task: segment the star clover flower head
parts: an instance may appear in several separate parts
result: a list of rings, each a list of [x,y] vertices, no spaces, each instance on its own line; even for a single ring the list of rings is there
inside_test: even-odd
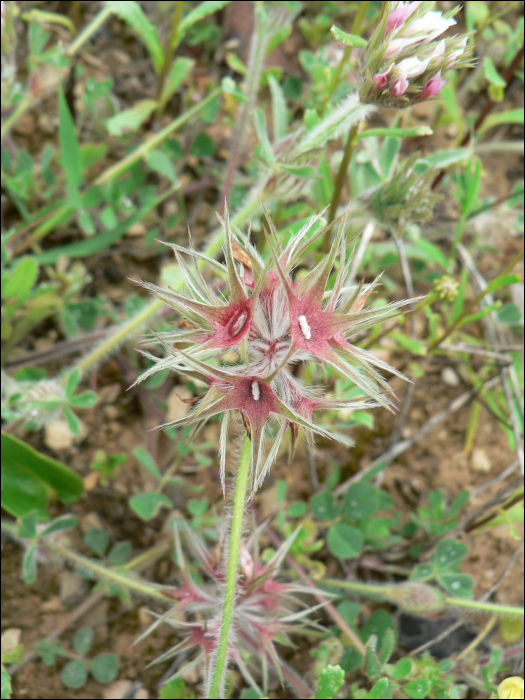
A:
[[[246,683],[262,695],[266,695],[270,676],[277,676],[283,685],[287,677],[277,649],[278,645],[293,646],[292,636],[306,627],[318,628],[309,616],[320,605],[308,606],[304,597],[322,593],[316,589],[286,580],[281,571],[283,562],[299,531],[289,536],[265,563],[261,559],[260,536],[265,527],[266,523],[253,529],[253,534],[242,542],[240,549],[241,573],[238,580],[234,611],[234,623],[226,660],[238,668]],[[161,589],[167,599],[174,601],[174,606],[164,615],[155,615],[156,619],[137,641],[143,640],[162,623],[168,623],[182,639],[155,661],[155,665],[183,653],[190,660],[170,680],[194,667],[200,670],[203,677],[204,697],[208,696],[212,663],[219,643],[227,557],[227,548],[223,540],[226,523],[220,520],[217,524],[218,543],[212,551],[199,539],[187,524],[182,522],[174,524],[176,559],[179,571],[179,583],[175,587]],[[181,533],[185,536],[190,554],[185,558],[181,544]],[[197,584],[192,572],[198,572],[200,580]]]
[[[264,260],[245,235],[231,229],[227,210],[222,221],[224,232],[224,264],[208,259],[196,250],[171,244],[186,283],[185,292],[164,289],[145,281],[140,284],[180,313],[179,329],[154,336],[166,350],[166,356],[158,357],[146,350],[140,351],[153,363],[137,381],[142,381],[158,371],[169,369],[203,383],[206,388],[204,395],[196,398],[189,414],[162,427],[193,425],[197,429],[210,419],[220,417],[219,463],[222,486],[225,492],[228,439],[232,428],[243,423],[251,442],[251,494],[259,487],[277,456],[287,430],[292,430],[292,454],[301,429],[311,449],[315,434],[330,439],[343,439],[313,419],[314,411],[363,408],[381,405],[391,410],[395,399],[391,387],[379,371],[386,370],[403,378],[401,373],[351,342],[359,334],[396,313],[411,300],[395,302],[379,308],[366,308],[366,302],[380,283],[380,277],[369,284],[345,286],[352,262],[345,235],[346,217],[339,221],[329,254],[302,277],[294,279],[294,268],[303,263],[306,250],[318,236],[323,235],[322,212],[311,218],[284,246],[268,211],[264,209],[269,253]],[[320,387],[307,386],[293,375],[298,363],[312,363],[333,368],[361,389],[364,398],[350,401],[342,397],[332,398]],[[209,283],[203,262],[222,278],[221,294]],[[265,437],[273,429],[271,449],[265,452]]]

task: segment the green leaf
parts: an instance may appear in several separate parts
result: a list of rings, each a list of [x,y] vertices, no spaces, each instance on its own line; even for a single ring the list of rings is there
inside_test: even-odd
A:
[[[493,311],[497,311],[501,308],[502,304],[500,301],[497,301],[492,304],[483,308],[479,311],[473,314],[467,316],[459,322],[457,327],[460,328],[471,323],[474,323],[490,315]]]
[[[447,258],[437,246],[423,238],[419,238],[415,243],[418,248],[425,253],[425,255],[429,261],[435,263],[441,267],[446,271],[448,271],[450,264]]]
[[[387,678],[382,678],[377,681],[369,692],[365,697],[366,699],[389,700],[392,696],[392,690],[389,682]]]
[[[484,75],[488,82],[497,87],[501,87],[502,88],[506,87],[506,81],[501,77],[496,68],[492,60],[488,55],[483,60]]]
[[[31,291],[37,279],[39,272],[38,264],[33,257],[23,256],[18,262],[15,268],[11,271],[9,276],[5,285],[2,285],[2,299],[15,300],[19,303],[23,302],[27,297]]]
[[[335,556],[344,559],[356,558],[361,552],[363,544],[363,535],[361,531],[354,527],[345,523],[337,523],[328,531],[327,543],[330,550]]]
[[[0,685],[1,695],[1,700],[8,700],[11,696],[11,680],[9,675],[2,662],[1,667],[1,681]]]
[[[522,108],[512,110],[508,110],[504,112],[491,113],[483,122],[478,131],[478,136],[481,135],[490,129],[499,126],[507,124],[517,124],[522,125],[524,122],[524,113]]]
[[[337,27],[333,25],[330,30],[335,39],[348,46],[357,48],[362,49],[366,47],[368,42],[364,39],[359,36],[347,33]]]
[[[36,576],[36,567],[37,549],[37,545],[35,541],[26,551],[23,557],[22,566],[23,576],[25,581],[29,584],[33,584],[35,580]]]
[[[431,167],[440,168],[446,168],[469,159],[471,157],[471,153],[470,149],[464,148],[460,148],[458,149],[448,149],[444,151],[436,151],[424,157],[419,161],[427,164]]]
[[[83,481],[77,474],[61,463],[38,452],[22,441],[10,435],[2,433],[1,440],[2,462],[2,507],[15,517],[22,517],[30,511],[36,508],[39,512],[40,517],[47,519],[47,514],[45,509],[47,498],[54,490],[63,503],[71,503],[79,499],[83,491]]]
[[[462,543],[458,543],[451,539],[447,539],[440,542],[432,559],[437,570],[446,568],[461,561],[463,557],[467,554],[467,547]]]
[[[149,453],[141,448],[138,448],[134,450],[133,454],[142,466],[153,476],[158,480],[161,480],[161,475],[155,462]]]
[[[354,622],[358,615],[361,608],[361,604],[355,601],[345,600],[337,605],[337,610],[346,622],[350,625]]]
[[[35,259],[41,264],[54,264],[63,255],[69,258],[82,257],[87,257],[107,249],[123,237],[130,227],[141,219],[174,192],[174,188],[170,187],[158,197],[148,202],[122,223],[114,230],[95,236],[91,239],[63,246],[57,246],[36,256]]]
[[[164,60],[164,52],[155,27],[146,16],[142,8],[139,3],[132,0],[107,0],[106,4],[119,18],[125,22],[138,34],[148,50],[152,59],[155,70],[158,74],[163,64]]]
[[[522,315],[518,307],[514,303],[510,303],[502,306],[499,310],[497,314],[499,321],[503,323],[507,323],[511,325],[515,325],[520,323],[522,319]]]
[[[102,556],[106,550],[109,544],[109,535],[105,531],[98,528],[91,528],[84,536],[84,542],[95,554]]]
[[[106,120],[106,127],[109,133],[114,136],[120,136],[127,133],[135,133],[139,128],[149,117],[158,105],[157,101],[151,99],[147,99],[139,102],[129,109],[122,111]]]
[[[81,660],[72,660],[63,669],[61,673],[61,678],[64,685],[69,688],[74,689],[79,689],[83,687],[87,680],[88,673],[86,663]]]
[[[327,491],[322,492],[314,495],[310,500],[310,506],[312,514],[319,519],[325,521],[334,520],[338,515],[338,510],[335,504],[333,495]]]
[[[428,697],[429,690],[429,686],[426,680],[422,680],[412,681],[408,683],[404,686],[404,692],[411,698],[416,700],[426,698]]]
[[[93,407],[97,403],[98,399],[97,395],[93,392],[87,391],[73,397],[70,401],[70,405],[76,408],[83,408],[85,409]]]
[[[170,157],[162,151],[152,151],[146,158],[147,163],[150,168],[164,176],[174,184],[177,182],[177,178],[173,163]]]
[[[200,133],[196,138],[191,148],[190,153],[196,157],[201,158],[214,156],[213,155],[215,152],[215,145],[211,138],[205,133]]]
[[[196,23],[209,15],[214,13],[229,4],[230,0],[210,0],[202,2],[198,6],[193,9],[184,17],[179,26],[178,41],[181,41],[188,29]]]
[[[396,664],[393,671],[393,676],[396,681],[400,681],[410,674],[412,667],[412,661],[408,658],[401,658]]]
[[[190,499],[187,504],[188,512],[194,517],[199,517],[205,514],[207,510],[209,505],[208,501],[205,497],[204,499]]]
[[[313,179],[319,177],[314,169],[310,166],[293,166],[289,165],[279,164],[279,169],[292,175],[296,177],[307,179]]]
[[[91,662],[91,672],[94,677],[99,683],[106,684],[113,682],[117,677],[119,669],[119,662],[116,655],[109,653],[97,655]]]
[[[81,422],[73,411],[66,405],[63,410],[66,421],[71,434],[75,436],[80,434],[81,430]]]
[[[161,507],[165,506],[169,508],[173,508],[173,505],[169,499],[162,494],[150,493],[144,493],[133,497],[130,501],[130,506],[139,517],[144,520],[150,520],[156,516]]]
[[[275,158],[271,144],[269,140],[267,132],[266,119],[263,111],[259,107],[256,111],[254,118],[255,127],[260,143],[261,154],[269,167],[272,167],[275,163]]]
[[[283,138],[286,134],[288,121],[289,117],[286,104],[286,99],[282,88],[277,80],[270,74],[268,78],[272,101],[272,114],[273,136],[273,141],[276,142]]]
[[[321,699],[325,698],[329,699],[333,698],[343,684],[344,683],[345,673],[343,669],[338,665],[334,666],[328,665],[321,671],[315,696],[316,699]]]
[[[73,190],[78,190],[82,183],[82,161],[79,143],[76,132],[74,123],[61,87],[60,86],[58,99],[59,103],[59,128],[60,160],[64,169],[67,181]]]
[[[343,652],[340,659],[340,664],[343,669],[346,673],[350,673],[360,667],[363,663],[363,658],[361,654],[353,647],[347,647]]]
[[[427,353],[427,348],[425,344],[421,342],[404,335],[403,333],[395,331],[389,334],[403,349],[407,350],[412,353],[424,357]]]
[[[178,57],[173,63],[165,83],[159,102],[159,105],[162,109],[189,76],[195,63],[194,59],[183,57]]]
[[[373,128],[367,129],[362,132],[356,137],[356,141],[372,136],[379,137],[393,137],[397,138],[430,136],[434,133],[430,127],[426,126],[417,126],[419,127],[401,128],[392,127],[388,128],[384,127]]]
[[[372,635],[369,639],[367,644],[365,658],[366,675],[375,680],[379,677],[381,670],[380,664],[375,653],[375,650],[377,646],[377,639],[375,635]]]
[[[190,693],[182,678],[178,677],[169,681],[160,688],[159,695],[162,700],[183,700],[192,699],[196,696]],[[256,698],[260,697],[257,693]]]
[[[114,566],[121,566],[127,561],[130,556],[132,552],[132,548],[130,542],[124,541],[116,544],[111,550],[107,558],[109,563]]]
[[[82,656],[86,655],[91,647],[94,637],[94,632],[92,627],[84,626],[76,630],[73,639],[73,648],[76,653]]]
[[[298,501],[290,505],[287,512],[287,516],[291,518],[301,518],[305,515],[306,511],[306,505],[303,501]]]
[[[56,518],[48,525],[45,528],[40,534],[39,537],[44,537],[55,532],[61,531],[73,528],[77,525],[78,521],[75,516],[68,515],[64,515]]]
[[[469,576],[453,572],[442,572],[437,574],[436,578],[439,584],[453,597],[460,598],[471,599],[473,595],[472,591],[473,585],[473,580]]]
[[[377,637],[377,645],[380,649],[388,630],[392,631],[397,645],[397,634],[395,624],[391,616],[385,610],[376,610],[360,631],[360,636],[365,645],[369,639],[373,635]]]
[[[434,566],[425,564],[426,565],[419,565],[414,568],[411,573],[410,578],[411,581],[421,581],[427,580],[433,577],[434,573]]]
[[[103,209],[100,214],[100,220],[106,230],[114,230],[118,225],[118,219],[116,215],[115,211],[112,206],[108,206]]]
[[[20,519],[20,521],[18,533],[18,537],[22,539],[32,539],[36,537],[37,531],[37,526],[38,512],[35,510],[28,513]]]
[[[346,519],[358,522],[367,519],[372,518],[379,508],[379,493],[372,485],[364,481],[360,481],[350,486],[345,495],[342,506],[342,513]]]
[[[84,233],[88,236],[92,236],[96,232],[96,228],[93,219],[89,213],[83,209],[82,209],[77,212],[77,217],[78,223]]]
[[[82,377],[82,372],[77,369],[73,369],[68,376],[65,392],[68,399],[71,399],[81,381]]]
[[[389,660],[395,648],[396,642],[394,633],[391,629],[387,629],[384,636],[382,645],[381,645],[379,653],[379,661],[382,668]]]

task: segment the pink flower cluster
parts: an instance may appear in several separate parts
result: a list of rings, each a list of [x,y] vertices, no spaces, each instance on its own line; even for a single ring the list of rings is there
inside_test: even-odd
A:
[[[240,546],[241,573],[238,580],[235,602],[233,630],[228,647],[228,660],[236,665],[246,682],[262,696],[267,696],[270,673],[278,676],[282,684],[296,678],[290,678],[290,670],[282,664],[276,645],[292,646],[290,635],[306,627],[314,628],[317,624],[309,619],[310,613],[321,606],[308,607],[298,596],[320,593],[317,589],[296,583],[287,583],[277,580],[280,567],[298,532],[287,538],[266,564],[260,561],[259,529]],[[194,561],[187,561],[183,555],[178,528],[174,527],[177,563],[182,579],[179,587],[163,589],[166,598],[174,601],[175,605],[168,613],[161,616],[146,630],[138,641],[142,640],[162,622],[168,622],[184,639],[154,661],[158,663],[181,654],[190,660],[172,679],[195,668],[203,670],[204,690],[203,697],[207,697],[213,658],[218,646],[223,612],[222,608],[226,549],[221,540],[211,553],[190,528],[186,526],[187,539]],[[192,571],[197,571],[202,582],[197,583]],[[256,679],[262,678],[262,689]]]
[[[225,264],[206,258],[196,250],[171,244],[187,285],[187,294],[164,289],[147,282],[139,283],[182,315],[179,330],[157,336],[164,344],[169,356],[160,358],[145,352],[154,365],[140,377],[140,381],[165,368],[202,380],[207,389],[190,414],[168,425],[179,426],[199,423],[222,414],[219,451],[221,479],[224,487],[229,424],[232,417],[240,416],[252,442],[252,493],[259,487],[276,456],[287,429],[291,429],[293,450],[299,430],[303,428],[309,445],[313,444],[314,433],[329,438],[336,437],[312,418],[317,409],[353,409],[382,405],[388,408],[392,406],[391,387],[376,369],[384,369],[402,376],[374,355],[355,346],[349,341],[357,334],[388,317],[410,301],[395,302],[376,309],[365,309],[367,299],[379,283],[379,277],[371,284],[345,285],[351,265],[344,236],[345,220],[341,223],[329,254],[304,276],[293,280],[292,271],[312,242],[311,233],[321,214],[314,217],[283,247],[267,213],[272,231],[268,239],[269,255],[265,261],[240,231],[234,237],[226,211],[222,224],[225,232],[224,250]],[[294,366],[309,362],[333,367],[360,389],[364,397],[349,399],[327,396],[320,387],[308,386],[295,376]],[[228,282],[224,293],[217,294],[205,279],[198,264],[203,259]],[[274,438],[267,459],[263,460],[265,433],[270,424],[274,424]],[[327,285],[338,257],[337,272],[332,286]],[[175,346],[184,342],[184,350]]]
[[[391,106],[406,107],[412,102],[435,97],[446,84],[443,76],[460,61],[462,66],[469,55],[467,47],[468,36],[456,37],[435,41],[448,29],[457,23],[450,14],[445,16],[440,12],[431,10],[434,3],[410,2],[390,2],[385,21],[381,24],[367,46],[364,71],[365,77],[361,92],[361,99],[371,102],[378,101]]]

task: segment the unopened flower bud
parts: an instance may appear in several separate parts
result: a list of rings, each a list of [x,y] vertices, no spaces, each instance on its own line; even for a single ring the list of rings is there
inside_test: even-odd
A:
[[[403,2],[399,2],[394,10],[390,12],[385,29],[385,33],[388,33],[405,23],[406,21],[422,2],[411,2],[407,3]]]
[[[386,596],[394,603],[398,605],[403,611],[416,615],[424,616],[437,614],[442,612],[447,608],[445,595],[439,590],[433,587],[423,583],[409,581],[393,586],[386,587],[385,592]]]
[[[436,96],[445,84],[444,75],[453,67],[470,66],[470,52],[467,35],[446,38],[439,41],[434,41],[457,22],[453,17],[458,8],[446,14],[431,10],[436,3],[398,3],[390,2],[386,4],[390,11],[386,19],[382,20],[367,44],[363,54],[363,65],[360,98],[362,102],[402,108]]]
[[[449,275],[444,275],[433,283],[434,290],[440,300],[444,300],[449,302],[453,302],[457,296],[459,286],[457,281]]]
[[[421,100],[436,96],[445,85],[446,81],[442,80],[440,71],[438,74],[426,82],[421,95]]]

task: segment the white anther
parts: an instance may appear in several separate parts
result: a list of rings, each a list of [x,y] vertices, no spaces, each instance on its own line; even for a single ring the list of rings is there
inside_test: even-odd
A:
[[[312,339],[311,338],[311,330],[304,315],[300,315],[297,319],[302,333],[306,340]]]
[[[251,388],[252,392],[252,396],[255,401],[258,401],[260,397],[260,390],[258,382],[255,379],[252,383]]]

